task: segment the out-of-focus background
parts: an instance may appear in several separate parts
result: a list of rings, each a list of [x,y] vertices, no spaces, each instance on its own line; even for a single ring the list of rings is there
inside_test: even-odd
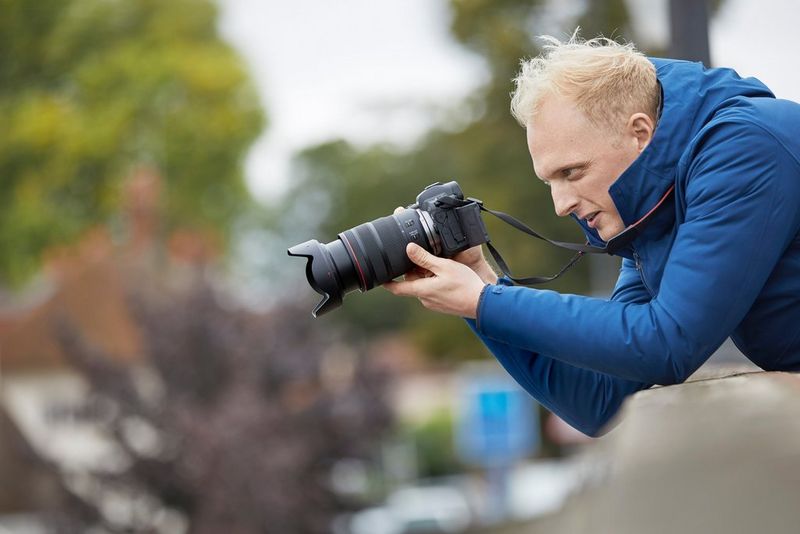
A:
[[[460,320],[427,312],[416,301],[397,299],[381,289],[347,296],[342,308],[315,321],[309,313],[318,297],[306,284],[303,261],[286,256],[286,247],[311,238],[331,242],[339,232],[411,203],[424,185],[456,178],[468,195],[516,216],[555,239],[580,240],[576,227],[554,216],[547,191],[533,176],[523,133],[507,110],[518,61],[536,54],[540,33],[566,38],[575,30],[632,41],[649,54],[696,59],[758,77],[782,97],[800,101],[794,1],[788,0],[695,2],[676,0],[345,0],[341,2],[232,0],[0,0],[0,509],[0,532],[318,533],[500,532],[509,525],[530,524],[557,511],[581,478],[575,454],[591,441],[552,416],[511,383]],[[487,220],[493,240],[519,274],[552,274],[570,257]],[[586,260],[551,287],[561,291],[607,295],[618,265],[612,258]],[[727,344],[711,364],[742,361]]]

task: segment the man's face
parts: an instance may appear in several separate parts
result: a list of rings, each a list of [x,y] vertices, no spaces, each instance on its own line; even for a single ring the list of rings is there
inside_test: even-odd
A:
[[[538,113],[527,126],[527,140],[536,175],[550,186],[556,215],[563,216],[574,214],[596,230],[601,238],[606,241],[623,231],[625,226],[617,209],[608,192],[609,188],[636,158],[647,143],[642,144],[642,138],[635,135],[632,125],[615,136],[592,124],[588,119],[568,98],[554,95],[544,99]]]

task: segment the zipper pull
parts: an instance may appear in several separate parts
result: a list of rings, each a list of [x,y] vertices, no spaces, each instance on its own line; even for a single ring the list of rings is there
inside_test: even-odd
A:
[[[655,295],[654,294],[648,285],[644,271],[643,265],[640,257],[638,253],[634,250],[633,255],[637,272],[639,272],[642,283],[644,287],[651,296]]]

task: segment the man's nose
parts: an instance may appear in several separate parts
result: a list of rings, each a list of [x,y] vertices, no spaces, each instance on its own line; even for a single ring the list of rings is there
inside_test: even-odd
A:
[[[569,215],[577,210],[579,201],[577,196],[569,185],[554,180],[551,184],[551,192],[554,208],[557,215],[561,217]]]

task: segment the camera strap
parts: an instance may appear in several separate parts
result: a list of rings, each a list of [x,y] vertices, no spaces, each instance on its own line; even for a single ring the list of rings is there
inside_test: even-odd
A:
[[[573,266],[587,253],[595,253],[614,254],[632,242],[640,233],[655,212],[674,192],[674,185],[672,185],[655,205],[643,216],[620,233],[609,240],[604,247],[598,247],[587,244],[581,244],[552,240],[543,236],[512,216],[502,212],[486,208],[481,201],[474,199],[468,199],[478,203],[481,210],[493,215],[520,231],[538,239],[545,241],[555,246],[577,252],[555,275],[519,278],[512,275],[507,264],[500,254],[489,240],[486,245],[495,261],[505,276],[517,284],[526,285],[536,285],[546,283],[557,279]]]

